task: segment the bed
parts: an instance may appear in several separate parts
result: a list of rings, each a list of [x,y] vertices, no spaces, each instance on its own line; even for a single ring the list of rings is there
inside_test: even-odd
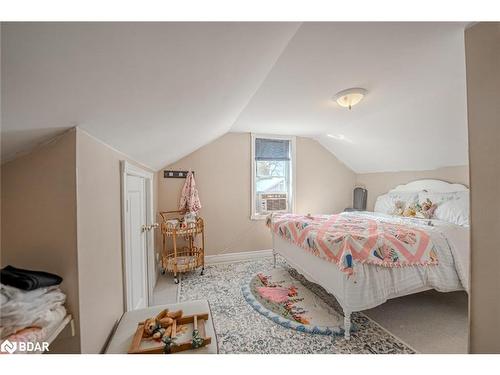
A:
[[[387,264],[381,260],[377,263],[377,257],[371,256],[376,261],[358,261],[344,257],[342,261],[349,263],[343,266],[318,255],[318,251],[293,240],[293,236],[283,235],[279,215],[270,217],[268,221],[273,239],[273,253],[276,261],[276,253],[284,257],[288,264],[304,275],[307,279],[320,285],[336,297],[344,312],[344,337],[350,339],[351,313],[372,308],[391,299],[432,289],[442,292],[464,290],[468,292],[469,280],[469,259],[468,188],[463,185],[436,180],[419,180],[404,185],[400,185],[377,199],[375,212],[347,212],[337,215],[328,215],[347,222],[366,222],[389,227],[404,228],[413,233],[420,233],[430,244],[428,258],[406,264],[403,262]],[[417,197],[424,196],[449,198],[459,196],[466,197],[467,204],[459,214],[448,207],[448,200],[443,200],[441,218],[412,218],[397,216],[392,212],[383,212],[384,201],[389,197],[414,197],[416,193]],[[289,221],[288,226],[300,225]],[[462,221],[456,221],[461,213]],[[315,219],[307,216],[303,220]],[[281,223],[287,220],[281,218]]]

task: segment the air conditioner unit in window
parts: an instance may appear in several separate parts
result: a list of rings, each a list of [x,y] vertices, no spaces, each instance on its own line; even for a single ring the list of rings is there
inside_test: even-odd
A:
[[[260,193],[259,196],[260,213],[273,212],[284,212],[288,211],[288,200],[287,193]]]

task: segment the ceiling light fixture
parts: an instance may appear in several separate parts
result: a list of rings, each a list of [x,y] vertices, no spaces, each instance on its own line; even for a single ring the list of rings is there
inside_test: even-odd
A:
[[[351,88],[338,92],[334,97],[334,99],[340,106],[349,108],[349,110],[355,105],[359,103],[367,93],[367,90],[362,88]]]

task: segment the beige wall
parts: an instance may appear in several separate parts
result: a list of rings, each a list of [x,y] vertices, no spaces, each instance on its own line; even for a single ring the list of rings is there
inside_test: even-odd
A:
[[[78,255],[80,295],[80,316],[82,336],[81,349],[83,353],[99,353],[114,324],[120,317],[124,310],[121,222],[121,186],[120,161],[128,158],[82,131],[78,129],[77,144],[77,159],[78,243]]]
[[[355,174],[332,154],[317,142],[308,138],[297,137],[296,166],[297,171],[296,188],[296,212],[301,213],[321,213],[325,214],[342,212],[347,207],[352,207],[352,196],[355,180]]]
[[[498,198],[500,188],[500,23],[478,23],[465,31],[469,135],[469,153],[471,172],[471,284],[470,303],[470,352],[475,353],[500,353],[500,271],[500,249],[497,236],[500,231],[500,202]]]
[[[79,319],[77,252],[76,191],[75,155],[76,139],[76,132],[72,130],[56,140],[32,153],[2,165],[1,169],[2,177],[2,197],[1,225],[2,229],[1,250],[1,266],[9,264],[23,268],[43,270],[55,273],[63,277],[62,289],[67,295],[67,308],[75,318],[77,331]],[[79,336],[78,331],[77,336],[64,338],[64,335],[51,346],[52,352],[79,352]]]
[[[208,255],[268,249],[272,247],[270,234],[262,221],[250,221],[251,177],[251,156],[250,133],[228,133],[164,169],[194,170],[202,205],[201,215],[206,220],[206,250]],[[351,204],[355,177],[353,172],[341,163],[317,142],[307,138],[297,139],[296,156],[296,212],[313,212],[331,213],[340,211]],[[184,179],[164,179],[162,169],[158,174],[158,210],[171,210],[177,208]]]
[[[51,347],[51,352],[71,352],[98,353],[102,348],[113,326],[124,311],[122,268],[120,161],[128,158],[78,129],[73,129],[55,141],[25,156],[2,165],[2,239],[1,264],[49,271],[61,275],[64,279],[62,288],[68,297],[67,307],[75,318],[77,334],[73,339],[64,334]],[[156,181],[154,181],[154,204],[156,208]]]
[[[356,178],[356,184],[367,188],[368,192],[367,210],[373,210],[376,198],[380,195],[385,193],[399,184],[403,184],[420,179],[438,179],[453,183],[460,183],[469,186],[469,170],[468,166],[459,166],[457,167],[447,167],[434,170],[422,171],[385,172],[379,173],[358,174]]]

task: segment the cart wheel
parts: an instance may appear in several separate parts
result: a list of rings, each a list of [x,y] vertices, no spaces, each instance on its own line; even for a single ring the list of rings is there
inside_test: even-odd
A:
[[[165,275],[166,274],[166,270],[163,268],[162,267],[160,271],[161,275]]]
[[[200,274],[202,277],[204,274],[204,267],[203,267]]]
[[[178,285],[179,281],[178,277],[174,277],[174,281],[176,285],[177,283]]]

